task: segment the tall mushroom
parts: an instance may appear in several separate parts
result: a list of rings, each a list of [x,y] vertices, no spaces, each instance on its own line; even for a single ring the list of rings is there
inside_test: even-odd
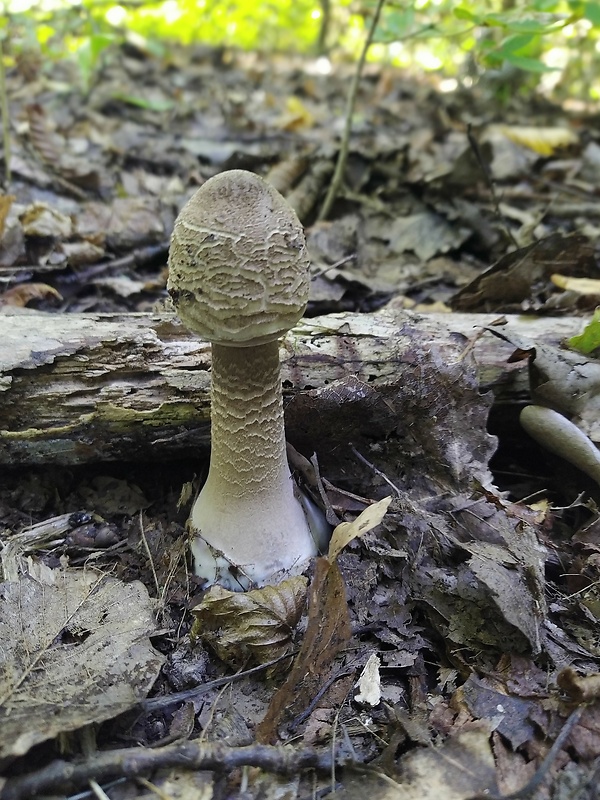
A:
[[[211,178],[188,201],[176,220],[170,247],[168,289],[183,325],[211,342],[212,358],[211,418],[211,450],[209,475],[192,509],[190,524],[193,535],[192,549],[196,575],[233,589],[248,588],[251,584],[264,585],[273,574],[298,571],[317,551],[287,464],[279,358],[279,339],[302,317],[308,298],[308,258],[301,224],[293,210],[275,189],[253,173],[234,169]]]

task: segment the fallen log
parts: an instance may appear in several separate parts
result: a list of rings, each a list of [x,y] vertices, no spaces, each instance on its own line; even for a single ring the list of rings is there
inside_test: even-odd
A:
[[[77,464],[113,460],[141,461],[188,457],[209,444],[210,400],[210,346],[187,332],[174,316],[166,314],[54,314],[17,309],[0,313],[0,465]],[[529,398],[526,365],[505,363],[514,348],[488,333],[477,337],[478,330],[495,322],[493,314],[421,314],[385,309],[377,314],[338,314],[302,320],[281,344],[288,438],[306,441],[311,422],[302,410],[318,415],[324,386],[334,390],[337,382],[354,381],[354,393],[359,386],[401,394],[403,383],[418,373],[420,354],[435,349],[445,358],[464,362],[464,370],[473,370],[480,391],[493,391],[495,403],[521,402]],[[580,318],[529,318],[512,316],[503,329],[545,344],[555,344],[582,329]],[[294,397],[310,396],[310,403],[294,408]],[[341,401],[339,414],[343,417],[346,406]]]

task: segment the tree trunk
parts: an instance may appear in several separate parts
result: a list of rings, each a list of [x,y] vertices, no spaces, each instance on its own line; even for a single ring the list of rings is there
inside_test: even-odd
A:
[[[5,465],[91,463],[105,460],[154,461],[188,456],[209,445],[210,398],[210,346],[189,334],[173,316],[153,314],[110,315],[58,314],[6,309],[0,315],[0,463]],[[479,328],[493,324],[493,314],[416,314],[392,309],[374,314],[338,314],[303,320],[282,342],[283,383],[286,400],[349,379],[373,389],[400,389],[419,366],[414,354],[436,347],[464,360],[465,370],[474,368],[481,391],[492,390],[497,404],[528,399],[527,371],[524,363],[506,364],[513,347],[486,332],[477,338]],[[577,318],[527,318],[514,316],[500,329],[544,344],[555,344],[581,330],[583,322]],[[288,439],[304,438],[310,421],[288,412]],[[311,392],[310,413],[319,414],[320,391]]]

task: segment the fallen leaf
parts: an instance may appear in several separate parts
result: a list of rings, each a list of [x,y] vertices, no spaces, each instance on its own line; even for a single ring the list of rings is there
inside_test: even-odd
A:
[[[286,101],[286,107],[285,111],[276,123],[277,127],[286,131],[298,131],[308,129],[313,127],[315,123],[314,116],[307,108],[297,96],[289,96]]]
[[[391,496],[389,496],[369,506],[352,522],[342,522],[334,529],[329,547],[328,560],[333,563],[342,550],[353,540],[362,536],[380,524],[392,500]]]
[[[363,800],[367,797],[371,800],[466,800],[474,796],[496,796],[495,766],[490,744],[489,732],[484,725],[462,731],[438,746],[424,747],[413,749],[400,758],[396,767],[398,774],[381,774],[377,769],[357,774],[335,793],[336,800]]]
[[[600,280],[588,278],[575,278],[555,273],[551,275],[551,281],[558,287],[565,290],[574,292],[585,295],[600,295]]]
[[[6,219],[15,200],[17,196],[11,195],[0,195],[0,236],[1,238],[4,234]]]
[[[58,300],[63,300],[61,295],[55,288],[43,283],[25,283],[11,288],[0,295],[0,306],[26,307],[32,300],[45,300],[51,298]]]
[[[350,639],[351,629],[344,583],[337,562],[331,563],[326,558],[319,558],[316,563],[314,576],[309,589],[309,604],[307,629],[299,652],[285,682],[274,695],[264,718],[257,728],[257,740],[266,744],[277,739],[280,725],[307,710],[329,678],[337,655]]]
[[[195,620],[192,632],[212,648],[223,661],[238,668],[250,659],[255,663],[263,664],[273,660],[284,654],[290,645],[293,632],[299,621],[305,603],[307,580],[300,575],[287,579],[275,586],[267,586],[246,592],[232,592],[219,586],[212,586],[199,605],[192,609]]]
[[[24,755],[34,745],[68,731],[109,719],[128,710],[146,696],[159,671],[164,658],[151,647],[148,637],[156,628],[151,601],[145,588],[140,582],[124,583],[114,578],[89,570],[46,570],[22,577],[18,582],[0,584],[0,688],[0,757]]]
[[[500,125],[495,127],[512,141],[527,147],[542,156],[550,156],[558,149],[567,147],[578,143],[578,136],[570,129],[559,127],[545,127]]]
[[[521,310],[520,304],[532,295],[532,288],[540,281],[547,280],[559,270],[563,274],[581,276],[594,273],[595,267],[594,244],[585,236],[577,233],[565,236],[560,233],[554,233],[535,243],[506,254],[452,297],[450,304],[454,310],[467,311],[492,311]]]
[[[41,202],[35,202],[26,208],[19,218],[26,236],[45,238],[66,238],[72,235],[73,228],[73,224],[70,217],[47,205]]]
[[[486,721],[492,730],[496,730],[510,742],[511,747],[515,750],[525,743],[534,739],[536,731],[536,727],[529,717],[534,705],[533,701],[508,695],[496,689],[491,679],[479,677],[473,672],[459,691],[460,696],[471,714],[477,719]]]
[[[559,672],[557,676],[557,684],[561,690],[567,693],[571,699],[578,703],[588,703],[591,701],[596,701],[600,696],[600,673],[580,676],[576,672],[572,667],[566,667]]]
[[[356,685],[359,691],[354,698],[357,703],[373,707],[379,705],[381,698],[380,668],[381,662],[377,655],[373,652],[369,657]]]

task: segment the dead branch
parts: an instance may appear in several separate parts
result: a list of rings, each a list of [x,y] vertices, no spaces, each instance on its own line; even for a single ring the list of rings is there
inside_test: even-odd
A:
[[[38,770],[22,776],[8,779],[0,792],[0,800],[28,800],[43,793],[72,793],[92,780],[103,782],[117,778],[134,778],[151,774],[155,769],[176,767],[188,770],[210,770],[227,773],[244,766],[252,766],[281,775],[291,775],[307,769],[314,769],[322,772],[331,771],[333,760],[331,752],[320,753],[312,748],[293,746],[272,746],[255,744],[241,747],[232,747],[219,743],[200,743],[196,741],[187,741],[152,749],[130,748],[100,753],[84,761],[72,762],[57,760]],[[340,766],[347,761],[347,757],[334,759]]]
[[[4,309],[0,318],[0,465],[17,465],[42,463],[73,464],[112,460],[158,460],[188,456],[209,445],[210,346],[189,334],[173,316],[154,314],[107,315],[87,314],[67,315]],[[440,348],[451,359],[464,358],[465,369],[472,369],[474,360],[480,390],[493,390],[497,403],[526,401],[529,397],[526,363],[506,364],[513,347],[488,334],[477,335],[496,318],[491,314],[417,314],[389,309],[375,314],[336,314],[302,321],[282,343],[284,392],[288,401],[311,393],[311,411],[318,413],[321,390],[343,380],[356,379],[374,390],[400,390],[414,368],[414,349]],[[544,344],[555,344],[582,329],[580,318],[528,318],[515,316],[501,329]],[[291,443],[308,424],[291,413],[292,405],[287,408],[288,434]]]

